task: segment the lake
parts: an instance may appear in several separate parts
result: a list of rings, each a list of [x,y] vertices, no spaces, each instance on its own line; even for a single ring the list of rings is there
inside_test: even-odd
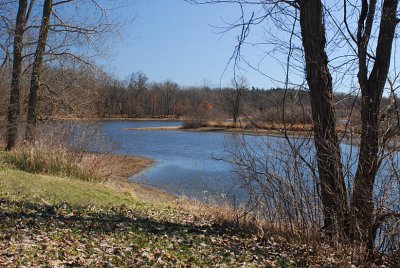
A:
[[[245,135],[241,134],[218,132],[197,132],[178,130],[126,130],[126,128],[140,128],[174,126],[180,126],[182,122],[172,121],[102,121],[101,127],[106,137],[118,145],[116,153],[126,155],[141,156],[153,159],[156,164],[130,179],[148,186],[159,188],[176,195],[189,197],[203,201],[208,198],[217,198],[225,197],[232,201],[234,196],[236,200],[243,201],[247,200],[247,194],[240,186],[236,177],[236,166],[228,161],[233,160],[233,155],[245,158],[254,156],[263,160],[258,165],[263,165],[278,172],[283,169],[282,165],[286,158],[290,159],[292,153],[289,149],[285,139],[281,137]],[[347,171],[346,178],[352,177],[355,172],[357,161],[358,147],[342,143],[341,146],[343,162]],[[297,145],[301,144],[301,152],[308,161],[315,162],[313,144],[312,140],[293,137],[292,142]],[[377,181],[386,176],[387,170],[394,163],[388,162],[383,162],[383,166]],[[299,167],[300,176],[307,178],[308,169]],[[244,153],[242,146],[244,139],[251,152]],[[346,180],[351,188],[351,180]],[[315,184],[310,177],[310,184]],[[380,195],[378,190],[375,195]],[[396,193],[394,198],[399,198]],[[282,158],[278,160],[277,155]]]
[[[153,159],[156,164],[130,179],[133,181],[139,182],[149,186],[159,188],[175,195],[193,198],[203,201],[210,198],[219,200],[226,198],[231,201],[235,198],[239,201],[247,201],[247,194],[240,186],[236,177],[236,165],[230,163],[233,155],[242,145],[244,140],[255,148],[261,147],[258,144],[267,142],[276,147],[285,142],[283,138],[268,136],[261,137],[234,133],[214,132],[200,132],[177,130],[127,130],[127,128],[139,128],[181,126],[181,122],[173,121],[103,121],[102,129],[107,138],[118,145],[115,153],[126,155],[140,156]]]
[[[126,128],[139,128],[173,126],[180,126],[182,122],[170,121],[107,121],[102,123],[102,129],[107,138],[118,144],[117,154],[141,156],[155,160],[155,164],[150,168],[131,178],[132,181],[140,182],[146,185],[163,189],[170,193],[198,199],[203,199],[210,196],[221,197],[221,195],[244,194],[237,186],[233,177],[234,165],[220,159],[228,159],[229,155],[227,148],[234,146],[241,140],[241,135],[218,132],[198,132],[162,130],[126,130]]]

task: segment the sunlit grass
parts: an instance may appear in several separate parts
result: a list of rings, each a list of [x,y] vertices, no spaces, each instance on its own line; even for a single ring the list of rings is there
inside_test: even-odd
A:
[[[123,205],[129,205],[136,204],[135,200],[126,193],[118,191],[99,183],[87,182],[69,178],[65,178],[49,175],[34,174],[16,170],[6,169],[0,172],[0,187],[1,191],[16,194],[20,194],[25,198],[35,200],[45,200],[51,203],[56,202],[67,202],[76,205],[116,206]]]
[[[102,179],[94,171],[78,165],[76,158],[73,154],[62,148],[49,149],[39,145],[40,146],[33,146],[21,148],[8,152],[2,152],[2,158],[4,162],[13,166],[18,169],[32,173],[47,174],[65,176],[86,181],[98,181]]]

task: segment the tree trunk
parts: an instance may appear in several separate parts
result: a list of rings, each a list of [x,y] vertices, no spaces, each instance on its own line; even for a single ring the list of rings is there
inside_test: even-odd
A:
[[[353,234],[356,239],[361,239],[371,250],[373,246],[373,236],[372,232],[374,215],[373,216],[374,209],[373,190],[376,175],[380,165],[380,160],[378,159],[379,141],[379,114],[382,95],[386,81],[390,65],[391,53],[397,21],[396,15],[398,0],[385,0],[383,4],[375,61],[372,71],[367,79],[366,53],[359,53],[359,79],[362,95],[361,120],[362,120],[361,140],[358,165],[354,183],[352,204],[353,228],[354,226]],[[366,44],[358,43],[359,51],[361,46]]]
[[[241,89],[236,89],[235,92],[235,97],[233,101],[232,107],[233,123],[236,124],[240,114],[240,110],[241,94]]]
[[[38,42],[32,69],[30,90],[28,104],[27,124],[26,133],[26,140],[30,141],[30,142],[34,140],[37,120],[38,108],[38,95],[40,88],[40,81],[42,69],[43,61],[47,40],[51,14],[52,10],[52,0],[45,0],[44,2],[42,20],[39,36]]]
[[[306,71],[312,110],[312,114],[317,163],[320,182],[321,196],[324,218],[324,228],[327,234],[331,236],[336,235],[341,238],[345,238],[348,207],[338,139],[336,130],[335,111],[332,98],[332,80],[328,66],[328,58],[325,51],[326,40],[325,39],[325,27],[323,21],[322,4],[320,0],[300,0],[300,23],[306,66]]]
[[[11,150],[15,146],[17,138],[18,132],[18,123],[20,115],[21,103],[20,105],[21,91],[22,66],[23,60],[22,51],[24,44],[23,44],[26,21],[27,4],[28,0],[20,0],[18,10],[16,21],[14,40],[13,51],[14,58],[13,59],[13,65],[10,98],[8,110],[7,121],[7,139],[6,150]]]

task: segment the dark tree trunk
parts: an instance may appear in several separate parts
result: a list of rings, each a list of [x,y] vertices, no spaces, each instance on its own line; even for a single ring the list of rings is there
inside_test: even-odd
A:
[[[374,211],[373,190],[376,175],[380,165],[380,161],[378,157],[379,143],[379,113],[382,95],[386,81],[390,65],[391,53],[397,21],[396,15],[398,0],[385,0],[383,4],[379,33],[376,50],[375,62],[372,71],[367,79],[367,69],[366,52],[369,36],[368,30],[372,21],[369,23],[366,18],[366,32],[364,36],[358,35],[359,65],[359,72],[358,77],[362,95],[361,119],[362,121],[361,140],[358,165],[354,183],[352,206],[352,210],[354,233],[355,238],[365,242],[371,250],[373,246],[373,236],[372,232],[373,228]],[[376,4],[371,1],[370,12],[375,9]],[[369,17],[373,17],[372,13]]]
[[[40,81],[42,69],[43,61],[47,40],[51,14],[52,10],[52,0],[45,0],[44,2],[42,20],[39,36],[37,47],[33,64],[32,69],[30,90],[28,104],[27,124],[26,133],[26,140],[33,141],[35,137],[35,133],[37,120],[38,110],[38,96],[40,88]]]
[[[14,58],[13,59],[13,65],[10,98],[8,110],[7,121],[7,139],[6,150],[11,150],[15,146],[17,138],[18,132],[18,123],[20,115],[21,103],[20,105],[21,91],[21,86],[22,68],[23,58],[22,53],[25,27],[26,23],[27,0],[20,0],[18,10],[16,21],[14,40],[13,51]]]
[[[240,114],[241,95],[241,89],[236,89],[235,92],[235,97],[232,104],[233,108],[232,106],[233,123],[235,123],[236,124]]]
[[[323,21],[323,15],[322,4],[320,0],[299,0],[300,12],[300,23],[306,66],[306,71],[312,110],[312,114],[318,171],[320,180],[321,198],[324,216],[324,229],[328,235],[337,235],[344,239],[346,227],[346,222],[348,207],[338,139],[336,130],[335,111],[332,99],[332,80],[328,66],[328,59],[325,50],[326,41],[325,38],[325,27]]]

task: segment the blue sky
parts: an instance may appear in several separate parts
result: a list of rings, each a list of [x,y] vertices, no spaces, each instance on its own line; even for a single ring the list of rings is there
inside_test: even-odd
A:
[[[123,15],[135,19],[133,24],[129,26],[123,38],[114,45],[111,59],[108,68],[120,78],[126,78],[131,72],[141,71],[148,75],[151,81],[163,81],[169,79],[185,86],[195,85],[199,86],[205,83],[212,86],[229,86],[233,75],[232,65],[223,74],[227,63],[237,43],[236,39],[239,29],[235,29],[223,34],[217,34],[219,30],[212,26],[224,26],[224,21],[233,21],[240,15],[240,11],[236,5],[191,5],[182,0],[139,0],[134,4],[124,9]],[[246,68],[242,74],[248,79],[250,85],[267,88],[276,85],[256,72]],[[258,51],[254,50],[247,54],[251,58],[250,54],[257,56]]]

